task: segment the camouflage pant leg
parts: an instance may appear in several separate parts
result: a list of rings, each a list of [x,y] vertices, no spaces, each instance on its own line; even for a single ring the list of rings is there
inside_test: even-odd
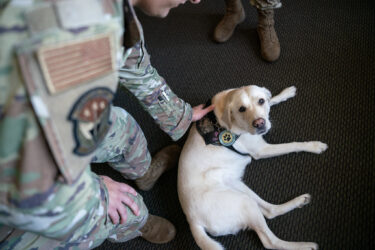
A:
[[[135,179],[143,176],[150,166],[151,161],[151,157],[147,147],[147,141],[141,129],[133,117],[123,109],[118,107],[111,107],[111,117],[112,125],[106,137],[96,150],[92,162],[108,162],[109,165],[121,173],[126,179]]]
[[[0,249],[90,249],[98,246],[106,239],[116,242],[124,242],[140,235],[139,229],[143,227],[148,217],[148,212],[141,196],[132,197],[138,205],[140,209],[140,216],[135,216],[128,207],[127,212],[128,216],[126,224],[113,225],[107,214],[107,205],[108,195],[107,190],[102,181],[97,175],[91,172],[88,166],[77,181],[71,185],[61,183],[57,183],[55,187],[56,192],[51,194],[47,203],[40,207],[34,208],[31,212],[29,208],[26,215],[23,210],[19,211],[9,210],[9,221],[8,226],[0,225]],[[18,230],[16,226],[17,222],[23,223],[36,231],[40,232],[40,234]],[[58,239],[67,232],[70,232],[62,239]]]
[[[282,6],[281,0],[250,0],[250,4],[258,9],[263,10],[279,8]]]

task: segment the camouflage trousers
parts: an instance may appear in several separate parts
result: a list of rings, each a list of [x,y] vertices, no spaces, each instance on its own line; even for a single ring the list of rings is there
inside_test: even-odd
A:
[[[71,186],[58,181],[53,188],[54,193],[50,195],[48,202],[41,207],[37,207],[34,212],[35,216],[30,216],[30,210],[26,217],[21,213],[14,215],[12,220],[16,220],[31,224],[36,227],[45,227],[42,235],[23,231],[4,225],[0,225],[0,249],[90,249],[98,246],[107,239],[113,242],[124,242],[141,235],[140,230],[147,220],[148,212],[141,195],[131,196],[140,208],[140,215],[136,217],[128,207],[127,210],[128,217],[126,224],[113,224],[107,215],[108,197],[107,190],[101,178],[91,171],[89,165],[76,181]],[[147,170],[152,160],[147,148],[147,142],[142,131],[134,119],[123,109],[116,107],[111,107],[111,127],[103,142],[95,152],[93,162],[108,162],[111,167],[122,173],[125,178],[134,179],[143,175]],[[58,232],[59,235],[63,235],[60,230],[73,232],[67,238],[59,239],[46,237]]]
[[[279,8],[282,6],[281,1],[282,0],[250,0],[250,4],[258,9],[263,10]]]

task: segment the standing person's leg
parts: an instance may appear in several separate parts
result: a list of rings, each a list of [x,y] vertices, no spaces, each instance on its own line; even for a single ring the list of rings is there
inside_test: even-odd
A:
[[[261,55],[263,59],[269,62],[274,62],[279,58],[280,54],[280,45],[278,37],[274,27],[275,22],[274,19],[274,9],[282,7],[280,0],[250,0],[251,5],[257,8],[258,16],[258,25],[257,30],[260,41],[261,49]]]
[[[214,40],[221,43],[227,41],[232,35],[236,26],[245,20],[245,14],[243,6],[241,0],[225,0],[226,9],[225,14],[223,18],[219,23],[215,29],[214,34]]]
[[[257,30],[260,41],[261,49],[261,55],[263,59],[269,62],[276,61],[280,55],[280,46],[277,34],[274,27],[275,22],[274,19],[274,9],[282,7],[280,0],[250,0],[251,5],[257,8],[258,16],[258,25]],[[214,34],[214,40],[218,42],[225,42],[230,39],[237,25],[244,21],[245,17],[244,9],[241,0],[225,0],[226,11],[224,16],[215,29]]]

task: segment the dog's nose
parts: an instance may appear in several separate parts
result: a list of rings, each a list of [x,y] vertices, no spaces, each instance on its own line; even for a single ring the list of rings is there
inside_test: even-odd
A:
[[[254,120],[252,124],[253,126],[254,127],[258,129],[263,128],[265,125],[265,120],[263,118],[259,118],[255,120]]]

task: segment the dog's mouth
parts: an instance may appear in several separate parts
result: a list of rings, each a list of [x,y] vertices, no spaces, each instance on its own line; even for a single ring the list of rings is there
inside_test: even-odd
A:
[[[250,134],[255,135],[263,135],[267,133],[268,131],[268,129],[266,128],[263,128],[259,129],[254,129],[250,131]]]
[[[268,131],[266,127],[262,128],[256,130],[256,134],[261,135],[263,135],[267,133]]]

